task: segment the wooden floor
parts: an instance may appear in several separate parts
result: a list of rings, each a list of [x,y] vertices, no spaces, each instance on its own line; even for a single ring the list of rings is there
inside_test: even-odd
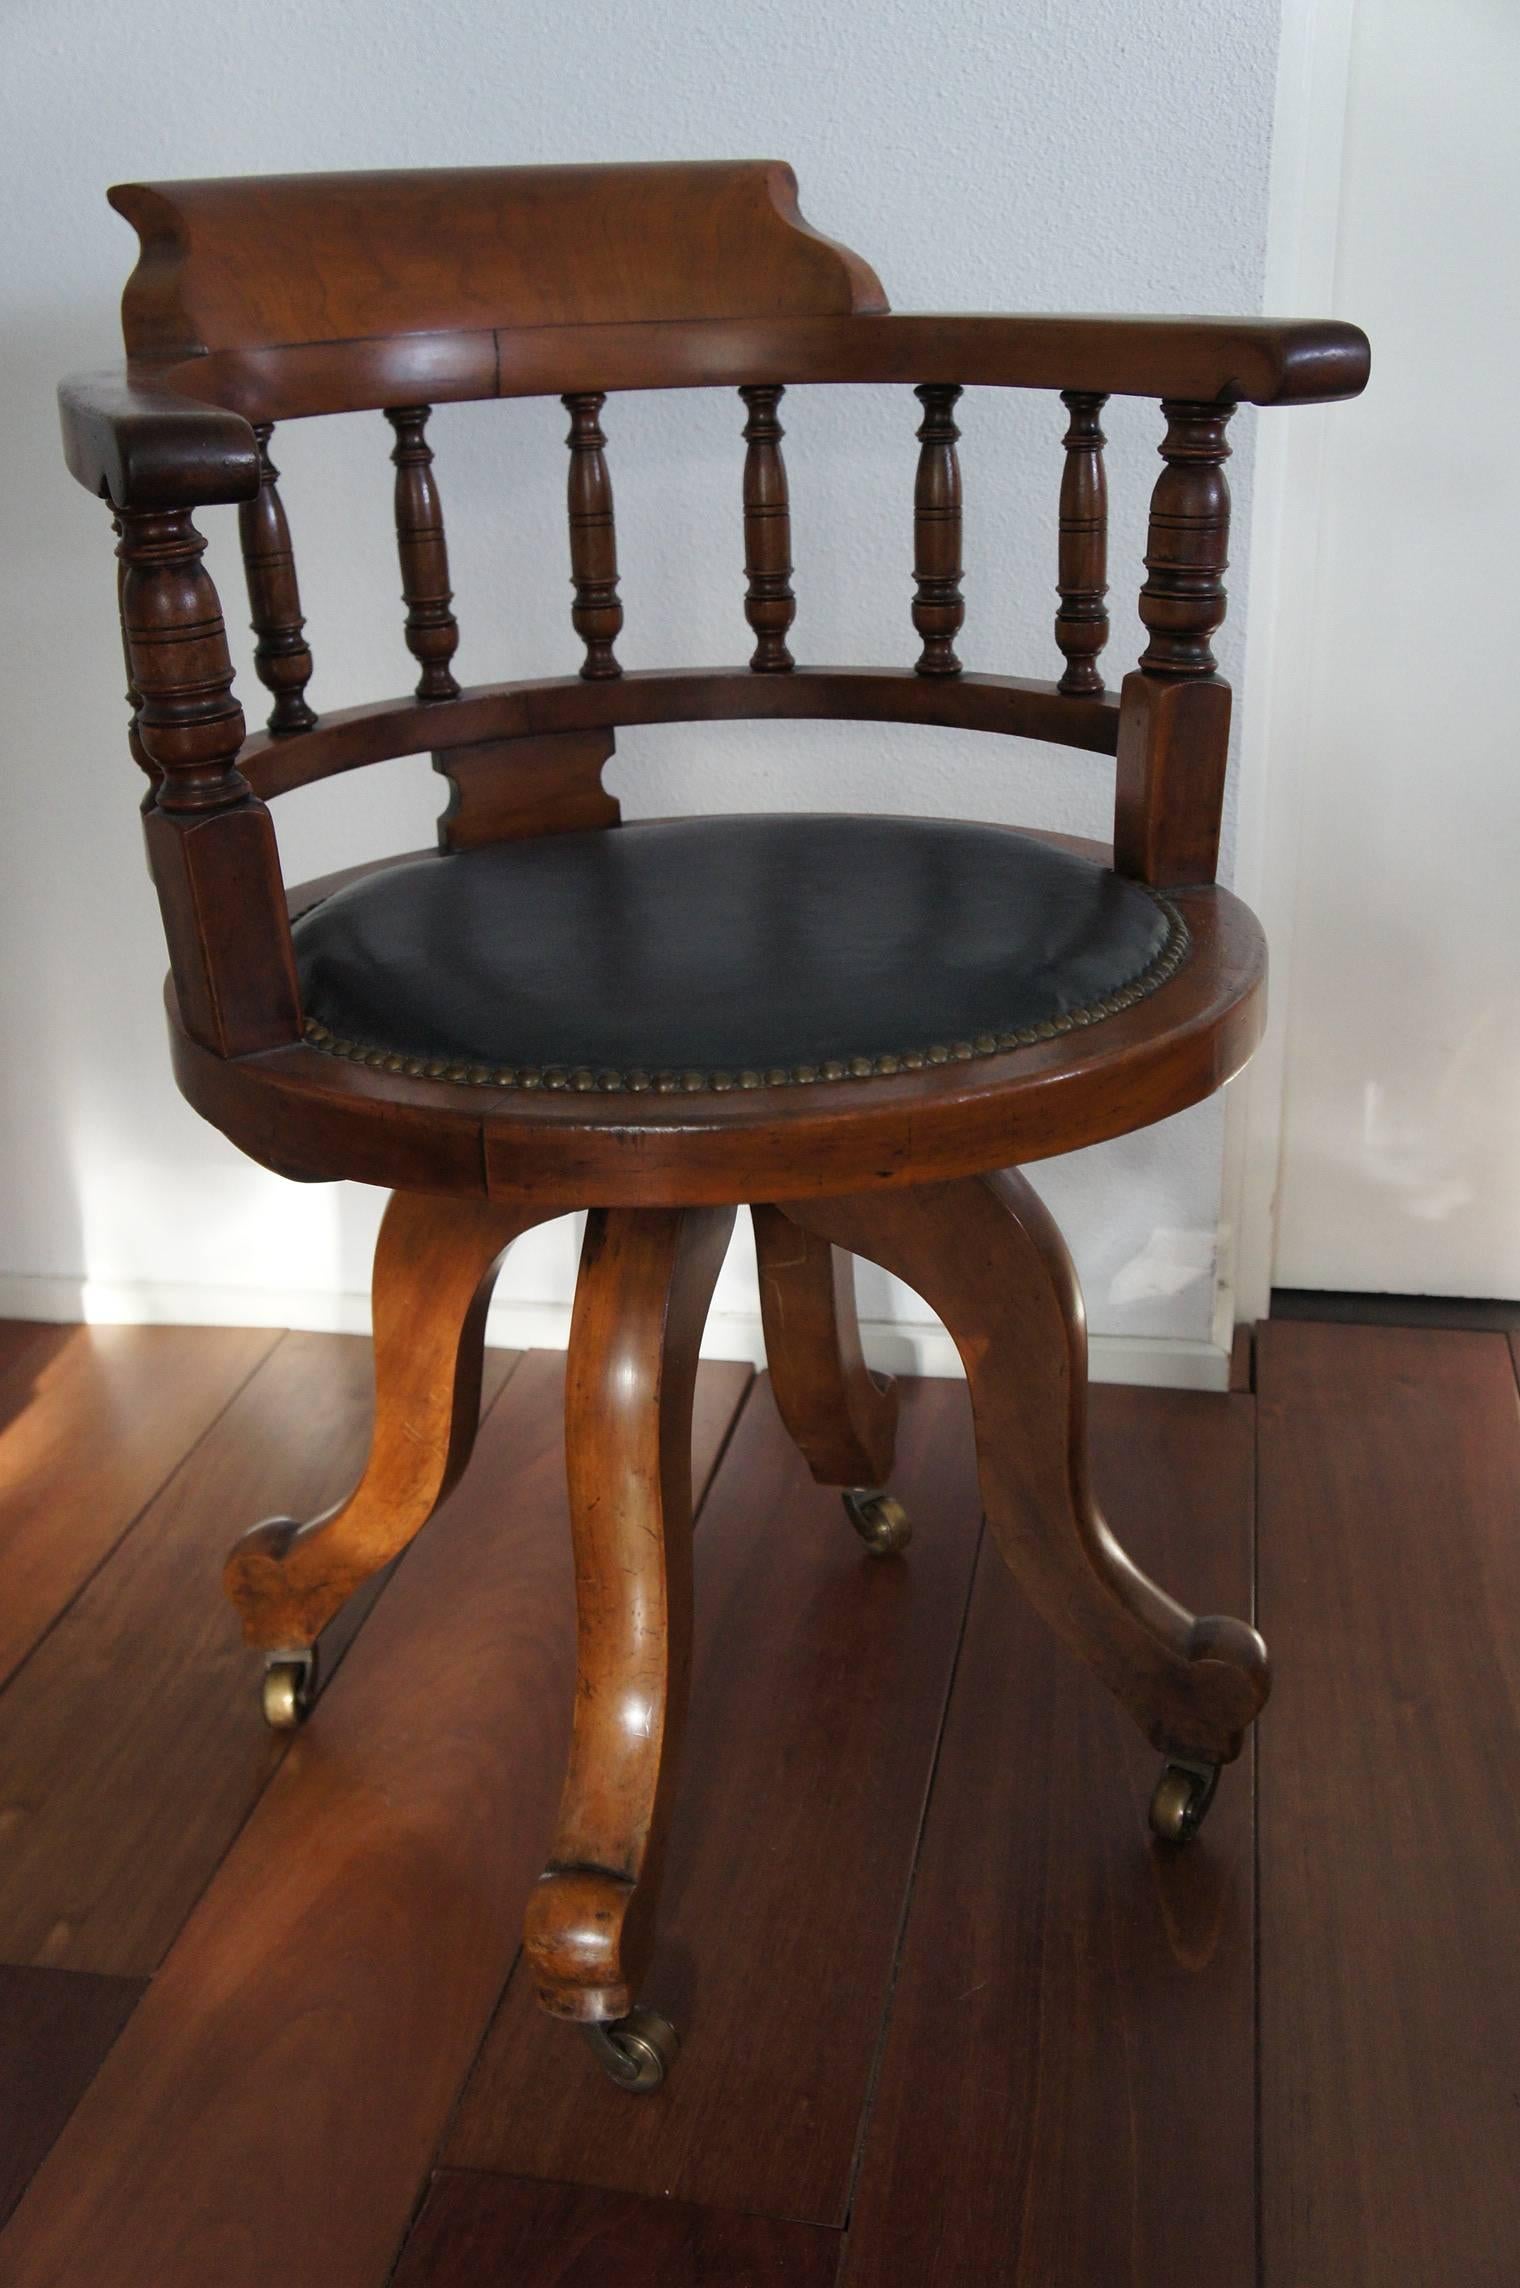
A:
[[[1231,1770],[1199,1847],[1170,1856],[1146,1840],[1151,1752],[1020,1606],[981,1532],[963,1388],[927,1382],[907,1390],[897,1487],[918,1525],[906,1562],[872,1563],[780,1433],[765,1382],[732,1365],[703,1368],[697,1437],[699,1611],[695,1703],[651,2000],[682,2023],[686,2046],[665,2093],[631,2100],[604,2083],[577,2038],[536,2013],[515,1956],[522,1905],[545,1848],[568,1724],[572,1654],[556,1355],[490,1356],[486,1425],[472,1472],[377,1595],[333,1632],[318,1712],[293,1745],[269,1735],[216,1577],[225,1544],[252,1518],[325,1505],[352,1479],[366,1438],[367,1352],[355,1339],[237,1332],[0,1327],[0,2209],[4,2288],[545,2288],[790,2282],[813,2288],[1513,2288],[1520,2279],[1520,1405],[1506,1332],[1271,1321],[1231,1396],[1096,1390],[1096,1479],[1123,1541],[1197,1610],[1257,1611],[1278,1662],[1256,1766]]]

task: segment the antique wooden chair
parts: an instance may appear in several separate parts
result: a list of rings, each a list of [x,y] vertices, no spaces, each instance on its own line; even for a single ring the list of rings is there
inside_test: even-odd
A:
[[[144,831],[170,949],[169,1034],[183,1094],[254,1159],[293,1178],[391,1186],[374,1269],[376,1411],[370,1460],[356,1492],[322,1518],[258,1525],[231,1552],[226,1585],[265,1664],[268,1720],[292,1725],[310,1703],[318,1638],[350,1593],[415,1535],[466,1464],[477,1422],[484,1312],[496,1266],[517,1234],[568,1209],[589,1209],[569,1346],[566,1432],[580,1623],[573,1745],[557,1831],[525,1938],[545,2008],[586,2027],[607,2070],[634,2090],[659,2085],[674,2037],[638,2000],[685,1696],[690,1630],[690,1421],[699,1336],[738,1203],[752,1205],[773,1389],[788,1431],[876,1553],[901,1550],[908,1523],[888,1493],[895,1398],[861,1358],[849,1255],[887,1266],[944,1317],[969,1373],[986,1516],[1008,1564],[1049,1624],[1119,1699],[1164,1758],[1151,1818],[1160,1838],[1189,1838],[1269,1689],[1265,1647],[1241,1620],[1189,1615],[1128,1562],[1093,1503],[1084,1451],[1084,1308],[1062,1238],[1017,1166],[1159,1121],[1215,1091],[1251,1053],[1263,1018],[1264,941],[1250,913],[1214,881],[1230,702],[1209,645],[1225,609],[1227,425],[1235,408],[1352,397],[1367,378],[1366,339],[1348,324],[891,314],[871,268],[803,223],[787,167],[761,162],[292,177],[124,186],[109,195],[142,239],[123,307],[127,368],[61,390],[68,465],[115,517],[134,756],[149,778]],[[1117,759],[1113,849],[973,824],[825,815],[622,823],[600,780],[618,725],[743,718],[894,720],[1037,738]],[[600,417],[609,391],[724,385],[743,399],[747,666],[623,674],[612,496]],[[441,506],[425,431],[433,402],[560,393],[569,415],[569,541],[579,673],[461,690]],[[910,383],[918,405],[913,667],[797,666],[780,401],[788,383]],[[289,533],[269,444],[277,420],[364,410],[388,421],[414,695],[316,717]],[[1059,391],[1065,411],[1054,682],[962,672],[957,401],[969,383]],[[451,782],[439,850],[284,891],[267,801],[325,776],[420,752]],[[1104,689],[1106,508],[1101,411],[1109,392],[1158,397],[1166,421],[1138,608],[1149,642],[1117,694]],[[236,501],[269,728],[247,735],[194,510]]]

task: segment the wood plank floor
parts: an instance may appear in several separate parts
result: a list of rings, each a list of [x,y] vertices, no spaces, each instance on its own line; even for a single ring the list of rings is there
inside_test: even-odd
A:
[[[1263,2232],[1268,2277],[1301,2288],[1511,2288],[1520,2277],[1520,1408],[1504,1334],[1270,1323],[1259,1345],[1261,1484],[1260,1596],[1264,1630],[1292,1652],[1262,1751],[1261,1871]]]
[[[681,2020],[686,2044],[669,2088],[648,2102],[614,2093],[571,2033],[539,2017],[514,1966],[522,1903],[545,1849],[569,1718],[570,1609],[556,1355],[492,1356],[478,1457],[441,1516],[331,1642],[322,1705],[293,1746],[268,1738],[215,1575],[225,1541],[254,1516],[319,1507],[355,1472],[369,1410],[366,1347],[347,1338],[0,1327],[0,1593],[18,1611],[0,1705],[0,2221],[5,2288],[427,2288],[796,2283],[816,2288],[1513,2288],[1520,2275],[1520,1653],[1520,1396],[1508,1333],[1282,1321],[1242,1347],[1230,1395],[1097,1389],[1094,1474],[1120,1539],[1194,1609],[1249,1611],[1254,1577],[1279,1679],[1256,1759],[1229,1772],[1199,1847],[1169,1857],[1145,1837],[1152,1757],[1094,1684],[1043,1636],[981,1538],[963,1388],[909,1387],[896,1482],[917,1523],[903,1564],[869,1562],[784,1439],[763,1377],[710,1365],[698,1385],[698,1645],[693,1717],[651,1996]]]

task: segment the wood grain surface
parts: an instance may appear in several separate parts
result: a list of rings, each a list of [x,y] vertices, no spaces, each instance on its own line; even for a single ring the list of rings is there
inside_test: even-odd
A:
[[[143,1989],[141,1981],[84,1976],[62,1971],[0,1965],[0,2226],[5,2221],[133,2010]]]
[[[369,1442],[371,1351],[361,1338],[288,1334],[142,1515],[0,1699],[0,1959],[133,1976],[153,1972],[286,1751],[289,1736],[273,1734],[261,1719],[259,1657],[244,1646],[221,1586],[222,1560],[235,1527],[264,1512],[311,1514],[344,1493],[358,1474]],[[326,1632],[320,1656],[328,1680],[381,1585],[373,1580]],[[487,1399],[501,1388],[517,1354],[486,1353]],[[57,1500],[66,1501],[71,1458],[59,1456]]]
[[[1262,1621],[1289,1656],[1261,1751],[1262,2245],[1266,2288],[1509,2288],[1520,2246],[1520,2002],[1515,1942],[1520,1902],[1520,1404],[1504,1335],[1270,1321],[1258,1331]]]
[[[0,1392],[0,1680],[13,1671],[279,1339],[275,1331],[153,1327],[77,1327],[43,1355],[25,1348]]]
[[[24,1403],[42,1365],[67,1343],[74,1331],[71,1325],[36,1321],[0,1320],[0,1424],[7,1420]]]
[[[1143,1833],[1152,1759],[1092,1682],[1046,1638],[985,1550],[963,1639],[943,1627],[923,1655],[913,1608],[970,1560],[956,1489],[971,1452],[955,1386],[906,1390],[902,1468],[918,1531],[905,1566],[871,1564],[755,1393],[697,1538],[699,1691],[674,1831],[664,1946],[649,1993],[682,2016],[686,2047],[662,2096],[630,2101],[607,2088],[571,2031],[541,2022],[515,1980],[492,2018],[551,1822],[568,1719],[572,1640],[556,1360],[535,1357],[506,1385],[464,1485],[406,1558],[151,1984],[49,1967],[0,1967],[0,2214],[38,2171],[0,2243],[5,2288],[252,2288],[280,2275],[360,2288],[395,2288],[477,2282],[824,2283],[843,2254],[848,2288],[1135,2288],[1256,2281],[1249,1764],[1230,1770],[1198,1847],[1165,1861]],[[1274,1322],[1259,1331],[1257,1398],[1098,1388],[1092,1402],[1097,1489],[1134,1554],[1183,1598],[1246,1607],[1253,1419],[1259,1424],[1262,1610],[1280,1681],[1261,1728],[1261,2288],[1511,2288],[1520,2227],[1513,1952],[1520,1706],[1510,1615],[1520,1597],[1520,1401],[1508,1333]],[[9,1845],[47,1836],[38,1882],[79,1878],[82,1934],[155,1914],[214,1839],[189,1800],[251,1732],[251,1675],[209,1650],[193,1577],[266,1494],[297,1507],[363,1423],[362,1348],[337,1337],[286,1340],[208,1432],[200,1381],[186,1377],[185,1464],[142,1513],[56,1632],[0,1700],[3,1800],[0,1902]],[[0,1413],[75,1338],[0,1327]],[[698,1384],[699,1476],[727,1438],[748,1370],[714,1368]],[[486,2171],[435,2167],[470,2061],[490,2032],[453,2136],[481,2135]],[[104,1474],[119,1416],[81,1413],[79,1471]],[[884,1943],[888,1911],[910,1828],[918,1851],[906,1922]],[[941,1728],[922,1831],[923,1741]],[[48,1809],[79,1761],[68,1822]],[[182,1858],[156,1794],[190,1827]],[[92,1840],[110,1879],[90,1887]]]
[[[650,2199],[575,2186],[449,2170],[435,2180],[394,2279],[394,2288],[481,2288],[484,2282],[509,2282],[517,2288],[654,2288],[816,2288],[831,2288],[839,2258],[840,2235],[827,2229],[660,2199]]]
[[[0,2273],[9,2288],[109,2277],[113,2288],[260,2288],[297,2253],[306,2278],[379,2284],[393,2261],[445,2120],[515,1952],[523,1902],[541,1857],[562,1758],[572,1672],[568,1545],[560,1431],[561,1359],[541,1352],[524,1361],[487,1419],[475,1467],[407,1557],[310,1724],[290,1752],[0,2241]],[[749,1378],[744,1367],[706,1368],[698,1483],[704,1482]]]
[[[1096,1683],[1052,1639],[1020,1600],[989,1541],[983,1550],[949,1713],[841,2278],[853,2288],[961,2288],[970,2282],[1036,2288],[1159,2288],[1161,2283],[1250,2283],[1254,2262],[1252,1819],[1249,1754],[1228,1771],[1199,1843],[1176,1853],[1149,1840],[1146,1813],[1157,1761]],[[1169,1587],[1207,1606],[1250,1609],[1252,1482],[1250,1400],[1102,1386],[1092,1391],[1096,1486],[1126,1543]]]

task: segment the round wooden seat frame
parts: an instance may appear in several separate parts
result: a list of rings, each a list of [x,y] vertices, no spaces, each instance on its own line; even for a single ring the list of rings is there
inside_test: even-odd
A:
[[[1249,1055],[1262,1025],[1265,946],[1253,916],[1214,881],[1231,699],[1209,645],[1225,609],[1227,421],[1235,407],[1353,396],[1367,378],[1365,338],[1338,322],[892,317],[871,269],[802,222],[789,169],[752,164],[507,170],[128,186],[111,194],[143,239],[124,305],[128,367],[61,391],[69,466],[116,518],[133,753],[151,780],[144,825],[172,958],[168,1016],[178,1085],[201,1113],[263,1165],[307,1182],[349,1178],[391,1188],[373,1270],[376,1412],[370,1458],[356,1491],[324,1517],[257,1525],[232,1550],[226,1585],[266,1669],[270,1720],[296,1722],[315,1697],[319,1639],[348,1596],[421,1529],[467,1463],[478,1417],[485,1313],[499,1262],[520,1233],[568,1210],[588,1211],[567,1359],[566,1444],[580,1626],[570,1768],[545,1872],[527,1908],[526,1945],[545,2007],[590,2029],[602,2063],[630,2090],[660,2085],[673,2037],[636,2002],[650,1944],[691,1652],[691,1408],[702,1327],[738,1205],[753,1213],[767,1351],[778,1410],[818,1481],[839,1487],[871,1552],[900,1554],[908,1524],[890,1497],[895,1393],[862,1357],[850,1262],[860,1254],[908,1282],[945,1320],[967,1367],[988,1526],[1025,1594],[1161,1751],[1156,1832],[1186,1841],[1268,1694],[1266,1649],[1244,1621],[1190,1615],[1130,1563],[1096,1507],[1086,1469],[1084,1310],[1065,1245],[1019,1166],[1165,1119],[1218,1089]],[[533,1090],[326,1052],[302,1013],[290,918],[368,867],[286,894],[266,803],[289,789],[399,755],[429,754],[449,783],[443,850],[620,825],[601,777],[620,726],[739,718],[921,722],[1043,740],[1114,760],[1114,843],[1064,845],[1162,893],[1187,924],[1186,954],[1151,990],[1006,1051],[960,1042],[918,1069],[717,1087],[699,1073],[630,1092],[572,1072]],[[609,390],[717,385],[741,393],[748,666],[625,674],[604,407]],[[579,675],[461,690],[441,506],[426,429],[433,402],[553,391],[570,414],[568,510]],[[798,667],[780,403],[788,382],[911,381],[920,449],[912,495],[914,666]],[[414,697],[317,717],[306,696],[312,666],[270,436],[279,419],[369,409],[388,420]],[[970,383],[1061,392],[1064,428],[1054,683],[965,672],[955,648],[962,629],[957,401]],[[1149,641],[1117,695],[1105,690],[1106,497],[1100,410],[1111,391],[1160,397],[1166,422],[1139,608]],[[194,510],[236,501],[269,728],[247,736]]]

